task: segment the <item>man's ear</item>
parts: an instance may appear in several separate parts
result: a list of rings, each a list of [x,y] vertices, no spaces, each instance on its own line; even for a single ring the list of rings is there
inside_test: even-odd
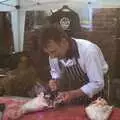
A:
[[[68,45],[68,41],[64,38],[62,38],[61,43],[64,45]]]

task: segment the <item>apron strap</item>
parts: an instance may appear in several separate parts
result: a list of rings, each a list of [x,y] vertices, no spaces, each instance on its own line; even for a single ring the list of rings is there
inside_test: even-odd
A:
[[[79,59],[80,57],[77,44],[75,40],[72,40],[73,56],[73,59],[74,57],[77,65],[78,65],[78,69],[75,69],[77,73],[78,72],[80,74],[80,78],[84,81],[89,82],[89,79],[86,73],[85,74],[81,67],[78,61],[78,57]],[[60,61],[58,59],[58,64],[60,69],[61,69],[62,72],[64,72],[64,67]]]

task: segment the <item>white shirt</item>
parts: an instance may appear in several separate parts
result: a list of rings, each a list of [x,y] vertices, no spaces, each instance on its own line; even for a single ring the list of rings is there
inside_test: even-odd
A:
[[[106,62],[100,49],[96,44],[92,43],[89,41],[81,39],[76,39],[74,38],[77,44],[79,54],[78,63],[79,63],[81,67],[85,74],[86,72],[89,79],[89,82],[81,87],[80,89],[87,95],[91,98],[91,97],[103,89],[104,85],[104,74],[107,73],[108,69],[108,66]],[[53,79],[61,78],[60,77],[60,73],[61,71],[58,64],[58,59],[56,58],[53,59],[49,58],[49,61],[51,69],[51,75]],[[61,59],[60,62],[65,66],[70,66],[76,63],[74,59],[68,59],[65,63],[65,61]]]

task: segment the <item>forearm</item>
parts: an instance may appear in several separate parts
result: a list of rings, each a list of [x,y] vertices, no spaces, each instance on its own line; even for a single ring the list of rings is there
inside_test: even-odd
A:
[[[75,90],[69,91],[69,95],[70,93],[73,97],[74,98],[80,97],[87,96],[81,89],[77,89]]]
[[[96,94],[100,92],[104,87],[104,82],[103,81],[100,81],[96,82],[89,82],[89,83],[84,85],[84,86],[81,87],[81,89],[85,94],[89,96],[89,98],[91,98]]]

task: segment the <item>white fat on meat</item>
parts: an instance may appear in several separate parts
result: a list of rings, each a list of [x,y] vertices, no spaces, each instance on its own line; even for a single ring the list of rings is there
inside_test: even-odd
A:
[[[49,107],[48,103],[44,97],[44,93],[42,91],[38,96],[24,104],[22,107],[22,110],[26,112],[25,113],[29,112],[33,112],[37,111],[44,110],[44,109]]]
[[[91,120],[108,120],[109,117],[112,111],[113,106],[109,106],[106,100],[102,99],[103,98],[98,98],[97,100],[93,102],[88,106],[85,108],[86,113],[87,115],[90,119]]]

